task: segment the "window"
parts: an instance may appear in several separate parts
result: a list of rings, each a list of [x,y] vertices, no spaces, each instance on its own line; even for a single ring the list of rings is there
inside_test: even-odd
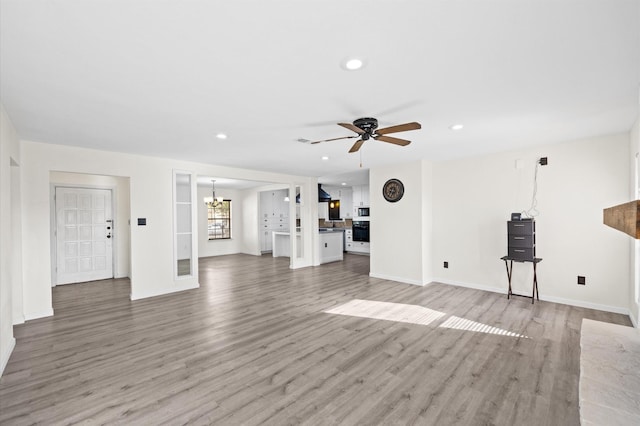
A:
[[[221,202],[216,201],[207,204],[208,212],[208,240],[225,239],[231,239],[231,200],[224,200]]]

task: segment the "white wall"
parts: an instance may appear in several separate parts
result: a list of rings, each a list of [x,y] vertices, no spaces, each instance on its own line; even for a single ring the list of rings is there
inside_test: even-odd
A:
[[[204,175],[283,183],[305,182],[305,178],[294,176],[165,159],[34,142],[22,141],[22,175],[23,224],[30,224],[23,226],[23,259],[33,259],[33,264],[24,268],[25,317],[29,319],[50,315],[52,311],[50,267],[51,259],[49,244],[42,244],[42,235],[50,235],[49,211],[50,171],[59,171],[110,176],[128,177],[130,186],[130,215],[132,224],[130,236],[130,272],[133,300],[197,287],[197,277],[174,279],[173,266],[173,201],[172,182],[174,169],[193,172],[200,175]],[[147,218],[147,226],[137,226],[137,218]]]
[[[239,243],[239,252],[259,256],[261,255],[261,246],[259,228],[259,192],[254,189],[248,189],[239,192],[238,197],[240,204],[240,222],[242,230]]]
[[[231,219],[232,235],[232,239],[216,240],[208,240],[208,232],[207,207],[203,200],[212,196],[212,190],[211,185],[205,186],[199,184],[198,188],[196,204],[198,211],[198,243],[199,257],[206,257],[240,253],[241,251],[243,236],[243,230],[242,215],[243,211],[241,191],[222,188],[216,188],[216,195],[231,200],[231,211],[232,215]],[[257,221],[257,215],[254,222],[254,228]]]
[[[432,282],[434,273],[433,264],[433,191],[434,184],[433,177],[433,163],[423,160],[421,165],[422,171],[422,204],[421,209],[422,227],[422,283],[425,284]]]
[[[17,134],[3,106],[0,103],[0,376],[4,370],[15,344],[15,339],[13,335],[13,324],[21,321],[22,317],[21,306],[21,271],[14,268],[19,262],[15,257],[13,253],[16,247],[14,239],[19,237],[19,231],[12,230],[16,224],[12,221],[16,214],[16,206],[12,203],[21,196],[14,192],[20,188],[14,182],[16,175],[14,168],[19,166],[21,161]]]
[[[437,281],[463,285],[506,293],[507,283],[505,266],[500,257],[506,255],[507,245],[506,223],[511,213],[528,209],[531,201],[535,163],[539,157],[548,156],[549,164],[538,169],[538,208],[540,214],[536,221],[537,257],[544,258],[538,268],[539,293],[541,299],[624,313],[628,311],[629,259],[629,243],[626,235],[603,225],[602,209],[628,201],[629,188],[628,133],[570,142],[528,150],[438,163],[434,165],[434,268]],[[514,264],[513,280],[515,293],[531,293],[532,264]],[[586,286],[577,286],[577,275],[586,276]],[[516,170],[516,160],[523,160],[524,168]],[[442,267],[442,261],[449,261],[449,270]]]
[[[430,240],[425,240],[431,234],[431,187],[430,183],[431,165],[428,161],[418,161],[395,166],[374,168],[370,170],[370,205],[372,212],[370,223],[370,276],[421,285],[430,281],[431,272],[430,259]],[[405,190],[403,198],[399,201],[394,203],[387,202],[383,197],[382,190],[384,183],[390,178],[396,178],[403,182]]]
[[[130,198],[129,179],[125,177],[109,176],[51,171],[50,176],[50,181],[53,186],[65,186],[95,188],[113,189],[114,193],[114,204],[115,210],[113,227],[115,248],[114,271],[115,278],[129,277],[130,271]]]

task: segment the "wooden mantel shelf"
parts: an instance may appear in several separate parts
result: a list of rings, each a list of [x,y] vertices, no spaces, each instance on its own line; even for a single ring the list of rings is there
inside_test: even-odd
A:
[[[605,209],[603,211],[603,220],[604,224],[623,232],[637,239],[640,239],[640,200],[637,200]]]

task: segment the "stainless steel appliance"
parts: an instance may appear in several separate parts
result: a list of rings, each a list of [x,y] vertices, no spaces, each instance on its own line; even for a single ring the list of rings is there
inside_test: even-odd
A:
[[[362,217],[366,217],[370,216],[370,208],[368,207],[359,207],[357,213],[358,213],[357,216]]]
[[[353,241],[370,242],[369,225],[369,221],[353,221],[352,226]]]

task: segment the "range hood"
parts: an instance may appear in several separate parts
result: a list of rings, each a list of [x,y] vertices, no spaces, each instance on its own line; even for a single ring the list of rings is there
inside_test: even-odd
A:
[[[330,194],[329,194],[321,188],[321,184],[318,184],[318,202],[329,202],[331,201],[331,197]]]
[[[331,196],[325,191],[321,188],[321,184],[318,184],[318,202],[330,202],[331,200]],[[300,194],[297,194],[296,199],[296,203],[300,204]]]

